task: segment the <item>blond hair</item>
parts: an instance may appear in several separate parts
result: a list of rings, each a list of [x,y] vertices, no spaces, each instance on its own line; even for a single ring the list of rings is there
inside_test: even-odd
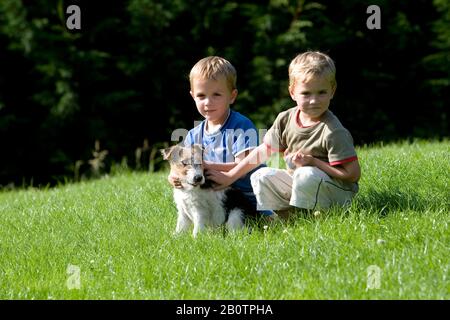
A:
[[[303,82],[308,81],[314,76],[323,76],[328,77],[330,81],[333,88],[336,86],[336,70],[335,65],[332,59],[327,55],[323,53],[316,51],[310,51],[297,55],[291,62],[289,66],[289,88],[292,88],[295,84],[297,80]]]
[[[227,60],[221,57],[215,56],[209,56],[198,61],[193,67],[189,75],[190,84],[192,89],[193,80],[197,78],[204,79],[210,79],[217,80],[219,77],[224,76],[230,91],[236,89],[236,85],[237,75],[236,71],[232,64]]]

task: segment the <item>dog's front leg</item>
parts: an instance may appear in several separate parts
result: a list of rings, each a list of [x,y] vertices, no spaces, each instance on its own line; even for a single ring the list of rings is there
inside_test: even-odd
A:
[[[198,233],[205,229],[206,220],[205,222],[204,217],[205,215],[200,211],[193,213],[194,221],[194,223],[193,236],[196,237]]]
[[[189,218],[184,212],[183,210],[179,211],[178,210],[178,215],[176,228],[175,233],[179,233],[187,231],[192,223],[192,222]]]

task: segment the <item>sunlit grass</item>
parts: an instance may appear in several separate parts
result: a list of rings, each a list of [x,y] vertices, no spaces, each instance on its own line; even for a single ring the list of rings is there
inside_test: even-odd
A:
[[[318,216],[298,216],[292,223],[253,229],[252,234],[245,231],[226,236],[220,231],[209,232],[194,240],[190,234],[173,236],[177,214],[165,172],[153,174],[132,173],[44,190],[32,189],[0,192],[0,299],[450,299],[449,256],[450,233],[448,227],[450,212],[449,188],[450,156],[450,141],[428,143],[420,141],[412,144],[405,143],[360,148],[358,152],[362,167],[361,192],[348,209],[335,208]],[[368,288],[367,269],[374,265],[381,270],[379,288]],[[66,271],[69,265],[78,266],[80,273],[80,288],[69,289],[68,282],[75,275]]]

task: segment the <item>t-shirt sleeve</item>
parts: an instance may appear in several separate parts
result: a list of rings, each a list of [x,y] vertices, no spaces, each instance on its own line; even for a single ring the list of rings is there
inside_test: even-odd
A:
[[[344,129],[339,129],[329,134],[326,142],[327,146],[329,163],[333,166],[336,165],[357,160],[357,156],[356,151],[353,144],[353,139],[351,135],[348,130]]]
[[[286,139],[284,138],[283,133],[285,130],[288,120],[288,114],[285,112],[281,112],[277,117],[273,124],[264,137],[264,144],[272,150],[276,152],[282,152],[287,149]]]
[[[193,141],[193,135],[192,130],[188,132],[183,142],[184,142],[184,147],[189,147],[193,145],[194,144]]]
[[[235,157],[243,152],[251,150],[257,147],[259,143],[258,131],[254,125],[250,120],[244,120],[239,123],[238,128],[234,130],[234,134],[235,138],[233,142],[232,148],[232,152]]]
[[[201,134],[202,128],[201,124],[200,126],[195,127],[188,132],[184,140],[183,141],[184,146],[186,147],[190,147],[195,144],[203,145],[202,144],[202,136]]]

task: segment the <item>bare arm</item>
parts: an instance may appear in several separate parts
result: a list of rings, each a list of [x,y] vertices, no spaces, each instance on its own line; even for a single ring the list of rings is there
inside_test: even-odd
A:
[[[207,161],[204,161],[204,165],[205,169],[210,170],[222,171],[227,172],[229,171],[237,165],[237,162],[220,163]]]
[[[268,159],[273,152],[265,144],[261,144],[256,148],[251,151],[248,155],[237,163],[232,169],[227,172],[222,172],[214,170],[208,170],[208,178],[218,184],[217,190],[218,189],[224,188],[230,185],[238,179],[255,168]]]
[[[361,173],[360,166],[358,160],[353,161],[342,164],[338,166],[332,166],[325,162],[319,159],[313,157],[309,155],[304,155],[298,152],[292,159],[294,163],[298,166],[314,166],[320,169],[325,172],[332,177],[345,181],[352,182],[356,182],[359,180]]]
[[[247,150],[247,151],[242,152],[236,156],[235,161],[236,162],[221,163],[206,161],[205,159],[204,163],[205,169],[209,170],[213,170],[227,172],[234,168],[237,164],[250,154],[251,150]]]

